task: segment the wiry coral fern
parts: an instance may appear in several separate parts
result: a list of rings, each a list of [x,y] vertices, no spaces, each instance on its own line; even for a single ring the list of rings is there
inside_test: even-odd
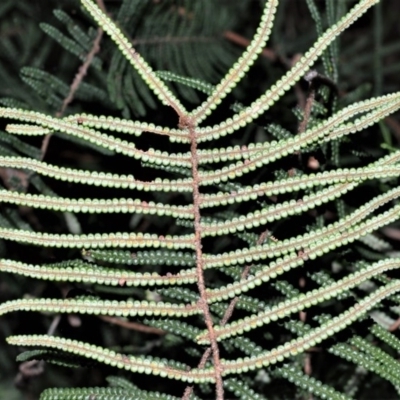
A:
[[[295,397],[294,393],[312,392],[319,398],[340,399],[353,397],[356,363],[400,388],[399,362],[390,355],[390,347],[399,350],[398,338],[383,328],[377,315],[389,313],[386,300],[399,303],[400,280],[388,277],[400,266],[400,259],[385,248],[390,245],[376,237],[376,231],[398,220],[400,189],[393,184],[400,172],[398,149],[355,168],[338,168],[334,161],[326,168],[285,169],[286,161],[320,148],[340,159],[340,146],[400,108],[400,91],[343,106],[334,101],[330,115],[326,108],[327,87],[315,89],[311,80],[309,99],[300,117],[299,130],[295,135],[276,125],[270,125],[267,140],[230,146],[227,136],[243,130],[272,108],[303,76],[309,78],[310,68],[322,55],[326,69],[333,61],[327,54],[337,37],[379,0],[361,0],[324,33],[320,25],[318,40],[278,81],[248,106],[235,104],[233,115],[217,124],[206,124],[208,116],[218,114],[219,106],[246,75],[270,37],[279,0],[266,0],[256,33],[246,50],[216,86],[167,72],[157,74],[108,15],[92,0],[81,0],[83,6],[114,43],[161,103],[174,111],[176,127],[104,116],[81,114],[51,116],[43,113],[8,107],[0,107],[0,116],[15,122],[6,126],[9,135],[63,135],[107,154],[120,154],[160,174],[155,180],[136,178],[128,167],[125,174],[112,173],[57,166],[37,156],[0,155],[0,166],[7,171],[21,171],[27,179],[42,178],[85,187],[107,188],[112,198],[76,198],[56,195],[39,180],[37,194],[9,185],[0,189],[1,204],[56,211],[73,220],[82,214],[96,214],[100,222],[104,214],[148,215],[151,222],[124,232],[59,233],[43,232],[21,223],[17,226],[2,214],[0,237],[8,241],[45,248],[81,249],[80,259],[72,249],[62,262],[36,263],[7,258],[0,259],[0,271],[55,282],[74,282],[93,289],[93,294],[63,299],[43,297],[11,300],[0,305],[0,315],[19,311],[84,314],[118,318],[134,317],[140,321],[140,330],[166,333],[189,353],[183,358],[171,352],[170,358],[133,355],[52,334],[8,336],[8,344],[43,349],[26,353],[25,359],[43,359],[68,364],[68,352],[78,365],[86,358],[134,373],[131,383],[111,377],[110,388],[52,389],[44,390],[41,399],[116,399],[175,398],[171,394],[153,392],[135,386],[137,374],[149,374],[160,379],[186,382],[181,388],[183,399],[214,397],[208,391],[214,385],[217,399],[236,397],[244,399]],[[346,379],[336,381],[330,376],[314,376],[306,366],[312,351],[325,354],[325,360],[342,357]],[[168,84],[169,80],[201,91],[205,100],[190,112]],[[346,204],[346,195],[367,182],[379,181],[380,192],[354,207]],[[295,385],[285,394],[262,393],[270,380],[288,380]],[[144,149],[134,141],[148,137],[151,143],[169,141],[165,147]],[[157,219],[167,219],[177,223],[157,231]],[[318,212],[321,205],[327,205],[331,215]],[[119,198],[119,189],[128,195]]]

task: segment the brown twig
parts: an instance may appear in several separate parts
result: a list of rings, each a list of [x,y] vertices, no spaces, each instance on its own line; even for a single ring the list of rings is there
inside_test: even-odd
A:
[[[91,50],[87,55],[84,62],[80,67],[70,87],[69,93],[63,102],[60,111],[56,113],[57,118],[63,116],[67,107],[73,99],[75,94],[81,83],[95,55],[100,49],[100,42],[102,37],[103,31],[99,28]],[[31,360],[22,363],[19,368],[19,372],[16,376],[15,383],[18,386],[26,384],[31,378],[40,375],[44,372],[44,361]],[[47,134],[42,142],[41,149],[41,155],[40,159],[43,160],[48,148],[51,136],[51,134]],[[62,317],[58,314],[53,320],[47,333],[49,335],[53,335]],[[99,6],[105,11],[103,0],[96,0]]]
[[[395,137],[398,143],[400,143],[400,122],[395,119],[394,117],[389,116],[385,118],[384,121],[388,127],[392,130],[393,134]]]
[[[315,90],[312,81],[317,74],[315,71],[311,71],[307,74],[306,79],[309,83],[310,87],[309,91],[309,95],[307,97],[304,108],[304,112],[303,119],[299,125],[298,132],[299,134],[303,133],[306,129],[311,115],[312,107],[314,103],[315,99]]]
[[[77,73],[74,78],[72,83],[70,86],[69,92],[67,96],[63,101],[62,106],[60,110],[56,115],[59,117],[63,116],[67,107],[74,100],[74,96],[80,85],[86,75],[89,68],[95,56],[100,50],[100,42],[102,38],[103,32],[102,28],[98,28],[96,37],[93,43],[93,45],[90,51],[87,55],[83,64],[79,68]]]
[[[157,328],[147,326],[140,323],[133,322],[124,320],[119,318],[108,316],[100,316],[100,319],[112,324],[117,325],[130,330],[133,330],[150,334],[163,335],[167,334],[166,333],[165,331]]]
[[[96,0],[97,5],[98,5],[103,12],[107,14],[107,11],[103,0]]]
[[[301,54],[295,54],[292,59],[289,59],[279,52],[268,48],[264,48],[261,53],[262,56],[273,62],[277,61],[279,60],[285,67],[289,69],[301,58]],[[234,32],[230,31],[225,31],[223,36],[231,42],[243,47],[247,47],[251,41]],[[298,82],[294,87],[295,94],[298,100],[299,107],[304,109],[305,103],[305,97],[301,88]]]
[[[305,353],[304,356],[304,371],[306,375],[311,376],[312,374],[311,354],[311,353]],[[313,394],[310,392],[308,395],[308,396],[307,400],[313,400]]]
[[[84,62],[79,68],[70,86],[68,95],[64,100],[60,109],[56,114],[57,117],[61,117],[64,115],[65,111],[68,106],[73,100],[76,92],[87,73],[88,69],[92,62],[95,56],[100,50],[100,43],[102,38],[103,32],[102,28],[98,28],[98,31],[92,47],[90,51],[85,58]],[[52,134],[47,134],[43,140],[41,147],[41,160],[43,160],[48,148],[49,144]],[[96,0],[100,8],[105,11],[103,0]]]
[[[397,320],[388,327],[388,331],[391,332],[392,332],[396,330],[400,327],[400,318],[397,319]]]
[[[250,40],[249,40],[238,34],[232,31],[225,31],[223,34],[224,37],[230,41],[243,47],[246,47],[250,44]],[[276,61],[278,58],[276,52],[270,49],[264,48],[261,53],[263,56],[271,61]]]
[[[305,353],[304,356],[304,362],[303,366],[305,374],[310,376],[312,375],[312,371],[311,354],[309,353]],[[299,318],[301,322],[305,323],[307,318],[307,312],[303,311],[299,311]],[[306,279],[302,276],[299,281],[299,286],[303,289],[306,285]],[[309,393],[308,398],[308,400],[313,400],[313,396],[312,393]]]
[[[393,240],[400,241],[400,229],[391,227],[385,227],[387,228],[383,228],[381,231],[386,237]]]
[[[239,301],[239,297],[236,296],[236,297],[232,299],[224,314],[223,318],[221,320],[220,325],[223,326],[228,322],[232,315],[235,307],[238,301]],[[265,230],[259,237],[256,243],[256,245],[261,245],[266,239],[269,234],[269,230]],[[250,272],[252,265],[247,265],[243,270],[241,276],[241,280],[245,280]]]
[[[44,372],[45,362],[44,360],[30,360],[21,363],[19,367],[19,371],[14,380],[15,386],[21,388],[26,387],[29,383],[31,379],[40,375]],[[48,335],[53,335],[61,319],[61,314],[54,317],[52,322],[47,332]]]
[[[315,100],[315,89],[312,80],[316,75],[316,71],[311,71],[307,74],[306,79],[309,83],[309,93],[306,99],[304,107],[304,111],[303,120],[299,123],[298,134],[304,133],[307,128],[311,114],[313,104]],[[311,376],[312,374],[311,354],[307,353],[306,352],[303,366],[305,374]],[[299,311],[299,317],[300,321],[305,322],[307,318],[307,313],[304,311]],[[299,279],[299,284],[300,288],[304,288],[306,285],[306,280],[304,276]],[[308,400],[312,400],[314,398],[310,392]]]

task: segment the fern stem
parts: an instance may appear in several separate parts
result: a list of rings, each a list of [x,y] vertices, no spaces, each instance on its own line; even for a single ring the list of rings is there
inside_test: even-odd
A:
[[[216,338],[209,306],[207,302],[207,296],[204,278],[204,264],[202,248],[202,232],[200,208],[201,201],[199,187],[200,181],[198,167],[199,161],[197,151],[197,135],[194,123],[192,119],[188,118],[186,119],[181,119],[181,125],[185,124],[189,130],[191,143],[191,160],[192,166],[193,188],[194,227],[194,239],[196,259],[197,283],[201,299],[199,303],[204,315],[204,319],[208,330],[213,358],[216,383],[216,388],[217,400],[224,400],[224,390],[222,378],[222,368],[219,353],[219,349]]]

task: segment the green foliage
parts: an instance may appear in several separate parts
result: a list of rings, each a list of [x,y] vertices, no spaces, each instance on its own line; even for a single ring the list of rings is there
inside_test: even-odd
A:
[[[400,209],[398,184],[400,152],[393,144],[389,130],[381,121],[400,109],[400,92],[381,93],[383,82],[375,77],[379,89],[372,98],[362,86],[342,97],[336,86],[341,84],[339,35],[379,1],[359,0],[351,7],[344,1],[327,0],[323,9],[313,0],[305,1],[316,30],[315,44],[283,72],[270,63],[264,65],[271,76],[249,95],[254,68],[270,37],[279,37],[284,11],[278,9],[278,0],[261,1],[259,25],[245,52],[235,61],[237,48],[223,39],[249,7],[248,2],[205,2],[189,0],[156,2],[127,0],[112,5],[106,14],[94,0],[80,0],[84,10],[54,10],[55,24],[43,23],[30,40],[38,43],[46,33],[39,59],[44,61],[54,45],[63,50],[59,74],[48,73],[39,61],[21,69],[21,79],[5,97],[0,115],[8,123],[0,134],[1,209],[0,214],[0,269],[6,288],[21,285],[21,289],[1,299],[0,317],[41,313],[40,322],[32,329],[5,332],[8,344],[35,348],[17,356],[22,365],[44,361],[66,368],[91,366],[102,377],[90,387],[45,389],[40,399],[198,399],[202,398],[279,399],[312,395],[329,399],[366,398],[360,375],[369,375],[392,396],[400,386],[398,361],[399,339],[384,328],[398,310],[400,282],[396,277],[400,259],[388,239],[380,237],[391,224],[396,231]],[[1,41],[15,67],[21,68],[14,42]],[[376,40],[382,40],[379,14],[375,15]],[[309,366],[317,362],[330,366],[329,371]],[[41,289],[24,296],[32,282]],[[12,2],[5,2],[0,14],[12,8]],[[302,105],[295,108],[294,87]],[[0,67],[1,80],[11,72]],[[323,61],[310,71],[319,58]]]

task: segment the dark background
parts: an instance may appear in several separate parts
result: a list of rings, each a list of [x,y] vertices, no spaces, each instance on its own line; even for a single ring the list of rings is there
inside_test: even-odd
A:
[[[50,1],[34,0],[3,1],[0,5],[0,98],[14,99],[33,109],[56,115],[64,98],[63,91],[50,86],[48,93],[56,93],[54,98],[34,91],[35,82],[28,83],[29,73],[19,73],[22,67],[39,68],[63,81],[68,87],[82,62],[68,52],[41,30],[39,24],[43,22],[53,25],[66,32],[65,27],[53,15],[54,8],[62,9],[84,28],[94,25],[81,10],[78,2],[71,0]],[[138,27],[126,26],[126,30],[137,43],[137,48],[156,69],[170,70],[216,83],[242,50],[246,40],[251,38],[258,24],[260,1],[221,1],[213,15],[216,28],[210,30],[206,24],[204,29],[187,36],[186,45],[197,49],[194,65],[182,62],[186,51],[174,27],[167,24],[154,28],[144,23],[150,12],[147,8],[139,18]],[[379,6],[371,10],[342,35],[340,48],[338,89],[341,96],[356,89],[363,92],[362,98],[397,91],[400,86],[400,2],[396,0],[382,0]],[[247,105],[267,89],[269,85],[285,72],[296,57],[306,51],[316,38],[315,26],[304,1],[300,0],[281,1],[275,27],[265,55],[260,57],[254,67],[217,114],[206,122],[218,122],[231,113],[231,104],[237,100]],[[18,373],[18,364],[14,361],[19,350],[6,344],[5,337],[15,334],[46,333],[54,316],[32,313],[13,313],[0,318],[0,398],[9,400],[20,399],[36,399],[44,387],[105,386],[105,376],[116,372],[106,367],[74,370],[47,365],[43,374],[26,382],[19,380],[20,389],[15,388],[14,382]],[[129,117],[176,127],[175,116],[157,105],[153,107],[146,102],[144,94],[139,108],[131,104],[126,94],[125,102],[109,101],[109,85],[117,76],[106,75],[114,49],[112,43],[105,36],[98,57],[102,62],[104,75],[90,70],[85,81],[104,91],[95,98],[75,99],[65,111],[66,115],[78,112]],[[58,329],[59,334],[111,347],[115,345],[136,346],[133,351],[141,352],[141,347],[156,345],[158,337],[138,338],[136,333],[106,323],[95,317],[62,317]],[[60,165],[111,171],[118,173],[133,169],[136,177],[151,178],[152,171],[148,169],[138,170],[140,166],[123,157],[116,157],[107,163],[95,152],[55,136],[51,140],[45,156],[45,161]],[[78,288],[69,285],[44,282],[0,273],[0,302],[27,296],[61,297]],[[0,241],[0,256],[35,263],[56,261],[77,256],[75,251],[43,249]],[[289,110],[303,100],[306,90],[303,82],[297,89],[289,92],[258,124],[262,125],[279,117],[279,122],[289,129],[295,129],[297,122]],[[132,223],[126,215],[84,216],[79,219],[84,232],[127,230]],[[65,220],[55,213],[19,209],[24,220],[41,231],[66,232]],[[58,194],[72,197],[109,196],[106,190],[84,188],[52,182],[52,187]],[[398,114],[387,121],[393,135],[392,143],[395,147],[400,140],[400,123]],[[166,3],[178,13],[184,10],[184,1],[151,1],[149,7],[160,7]],[[154,230],[167,229],[165,224],[150,218],[140,222]],[[121,1],[104,1],[108,11],[115,17]],[[221,46],[212,53],[213,59],[205,59],[207,47],[212,45]],[[142,148],[154,146],[154,141],[142,139],[138,142]],[[26,139],[31,145],[40,148],[41,138]],[[376,393],[391,393],[383,383],[381,387],[375,387]],[[190,104],[192,94],[183,92],[184,102]],[[151,387],[151,378],[140,377],[144,385]],[[317,1],[318,8],[324,13],[326,1]],[[368,138],[371,145],[382,142],[382,138]],[[257,129],[247,133],[257,139]],[[167,148],[168,144],[160,140],[158,146]]]

